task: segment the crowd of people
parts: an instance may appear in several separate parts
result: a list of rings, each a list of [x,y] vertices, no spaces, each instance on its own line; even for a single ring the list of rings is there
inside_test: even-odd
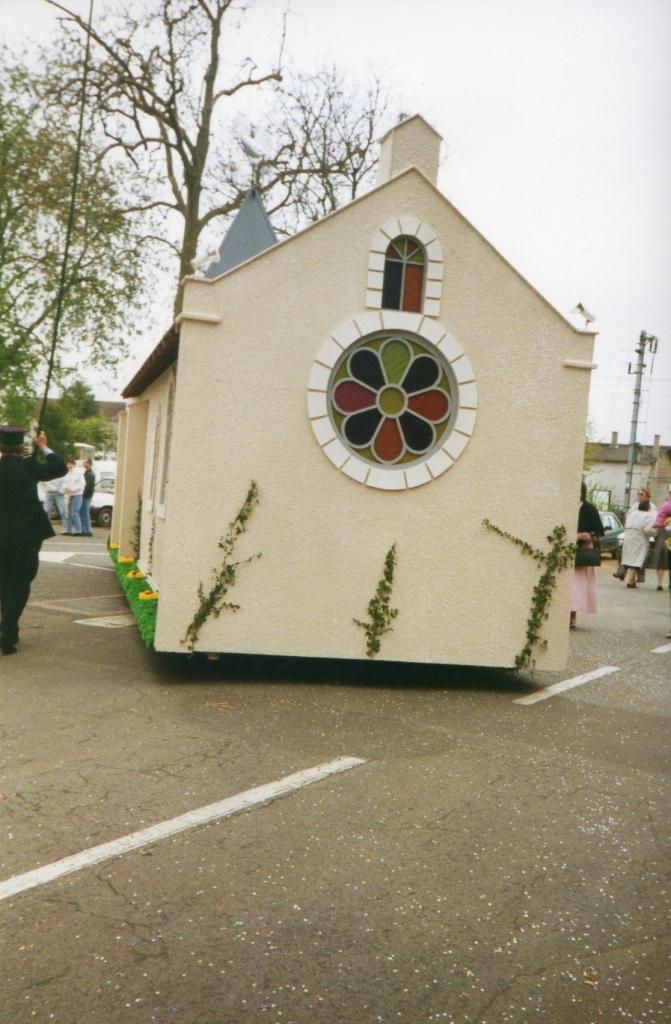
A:
[[[628,589],[635,589],[645,578],[645,569],[650,553],[650,538],[655,537],[653,564],[656,571],[656,589],[662,592],[665,571],[671,570],[671,485],[669,485],[666,500],[659,509],[651,502],[649,489],[643,487],[638,490],[638,499],[629,509],[626,516],[621,555],[621,563],[614,577],[625,580]],[[597,610],[595,569],[592,565],[576,564],[573,577],[570,622],[570,628],[576,628],[578,613],[594,614]],[[592,551],[599,546],[599,542],[605,531],[596,507],[587,500],[586,486],[584,481],[581,486],[580,501],[577,529],[577,543],[580,548]]]
[[[18,624],[38,568],[39,551],[43,540],[55,535],[50,520],[52,508],[56,506],[63,525],[63,535],[92,537],[90,506],[95,487],[95,479],[91,459],[86,459],[80,469],[71,458],[67,462],[50,450],[43,432],[34,439],[35,448],[42,454],[42,460],[26,458],[23,428],[0,426],[0,653],[9,654],[16,652],[19,633]],[[626,516],[620,569],[629,589],[637,588],[637,574],[643,573],[649,554],[649,539],[656,536],[654,560],[657,576],[657,590],[662,590],[664,573],[671,567],[671,488],[669,484],[667,499],[658,510],[651,502],[649,492],[642,487]],[[570,627],[575,628],[578,613],[594,614],[597,610],[596,574],[593,564],[598,564],[598,559],[577,558],[572,585]],[[584,551],[593,553],[605,531],[598,510],[587,500],[586,485],[582,483],[577,528],[577,544]],[[37,492],[38,482],[45,486],[44,502],[40,502]]]
[[[55,505],[63,526],[62,535],[92,537],[92,528],[90,512],[90,506],[95,487],[95,477],[90,459],[85,460],[81,469],[72,458],[66,462],[67,472],[64,477],[45,483],[44,511],[50,518]]]

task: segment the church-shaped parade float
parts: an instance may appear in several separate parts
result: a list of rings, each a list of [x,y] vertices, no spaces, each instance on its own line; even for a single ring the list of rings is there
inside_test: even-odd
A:
[[[118,484],[111,543],[118,574],[131,594],[146,639],[157,651],[253,654],[512,667],[562,668],[567,658],[571,572],[594,334],[565,318],[497,252],[436,187],[441,137],[418,114],[397,125],[382,139],[378,183],[369,193],[279,243],[258,196],[251,189],[205,275],[186,278],[182,312],[123,392],[127,404],[120,420]]]

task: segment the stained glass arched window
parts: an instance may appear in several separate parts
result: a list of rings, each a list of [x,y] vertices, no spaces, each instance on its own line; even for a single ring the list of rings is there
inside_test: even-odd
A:
[[[385,256],[382,303],[382,308],[414,312],[421,312],[422,304],[426,258],[424,247],[416,240],[407,236],[398,236],[388,245]]]

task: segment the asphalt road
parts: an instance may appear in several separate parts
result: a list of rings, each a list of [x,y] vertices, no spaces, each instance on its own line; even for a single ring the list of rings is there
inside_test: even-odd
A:
[[[21,653],[0,660],[2,736],[0,881],[344,755],[365,763],[266,803],[93,864],[0,901],[0,1021],[7,1024],[115,1024],[120,1021],[202,1024],[372,1024],[443,1022],[449,1024],[665,1022],[669,1020],[668,751],[671,653],[669,646],[669,592],[656,593],[653,578],[635,594],[613,579],[609,562],[599,570],[599,615],[580,618],[566,672],[529,678],[489,670],[236,659],[214,663],[159,658],[146,652],[134,627],[102,628],[89,620],[123,614],[124,604],[104,552],[104,532],[92,540],[57,538],[44,548],[57,562],[43,563],[23,624]],[[619,670],[533,704],[514,703],[535,690],[606,666]]]

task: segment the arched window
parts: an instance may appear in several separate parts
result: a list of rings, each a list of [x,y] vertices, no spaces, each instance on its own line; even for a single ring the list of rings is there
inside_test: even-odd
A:
[[[387,247],[385,257],[382,302],[382,308],[414,312],[421,312],[426,258],[425,250],[421,243],[407,236],[398,236]]]

